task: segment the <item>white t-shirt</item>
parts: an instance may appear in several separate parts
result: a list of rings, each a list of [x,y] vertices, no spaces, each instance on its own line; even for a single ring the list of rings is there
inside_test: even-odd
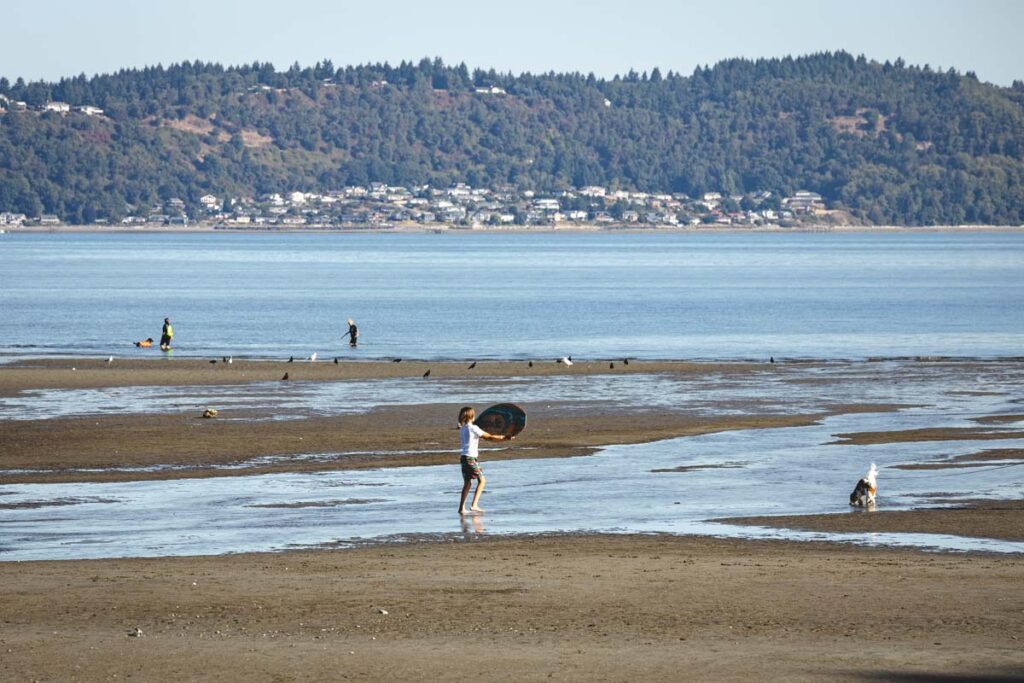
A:
[[[477,459],[478,455],[478,447],[480,438],[485,432],[474,424],[470,423],[460,427],[461,452],[461,456]]]

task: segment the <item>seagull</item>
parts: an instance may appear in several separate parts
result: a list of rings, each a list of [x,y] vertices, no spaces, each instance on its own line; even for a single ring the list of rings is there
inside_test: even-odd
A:
[[[286,362],[290,363],[294,362],[294,356],[290,356],[289,360]]]
[[[556,360],[557,363],[562,364],[568,366],[572,366],[573,362],[571,356],[567,356]]]
[[[231,356],[229,356],[227,360],[228,365],[233,363],[233,357]]]
[[[315,352],[313,353],[312,353],[309,359],[310,362],[315,362],[317,358],[317,353]]]
[[[106,361],[107,364],[109,364],[113,363],[114,359],[114,357],[113,356],[109,356]]]
[[[282,381],[287,380],[289,380],[289,373],[286,372],[282,378],[281,377]]]
[[[609,367],[610,369],[614,369],[615,367],[615,366],[614,362],[610,362]]]
[[[423,374],[423,378],[425,378],[429,377],[431,373],[430,369],[429,369]]]
[[[469,367],[468,365],[468,369],[473,369],[476,367],[477,363],[474,361]]]

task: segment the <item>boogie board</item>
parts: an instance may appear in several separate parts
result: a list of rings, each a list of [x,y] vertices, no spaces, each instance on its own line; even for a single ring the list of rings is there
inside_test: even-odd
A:
[[[519,406],[509,403],[503,403],[489,407],[476,417],[474,424],[490,434],[495,435],[516,436],[526,427],[526,413]]]

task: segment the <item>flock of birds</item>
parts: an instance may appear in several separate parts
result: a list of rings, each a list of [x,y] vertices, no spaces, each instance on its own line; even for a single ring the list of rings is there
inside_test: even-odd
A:
[[[555,363],[569,367],[573,366],[574,362],[571,355],[555,359]],[[233,364],[233,356],[223,356],[219,362],[226,364]],[[308,362],[316,362],[319,355],[315,352],[308,357]],[[477,362],[473,361],[466,369],[471,370],[477,368]],[[110,356],[105,360],[108,365],[114,363],[114,357]],[[428,378],[431,374],[431,370],[429,368],[421,377]],[[629,358],[623,358],[621,364],[629,366]],[[295,357],[291,355],[286,363],[295,363]],[[393,358],[392,363],[401,363],[403,358]],[[290,376],[287,371],[281,379],[284,380],[289,380]],[[610,369],[615,369],[615,362],[613,361],[608,364]],[[218,363],[218,359],[210,359],[208,363],[213,364]],[[333,363],[339,365],[339,358],[334,356]],[[528,363],[529,368],[534,367],[534,363],[531,359]],[[770,362],[774,363],[773,357]]]

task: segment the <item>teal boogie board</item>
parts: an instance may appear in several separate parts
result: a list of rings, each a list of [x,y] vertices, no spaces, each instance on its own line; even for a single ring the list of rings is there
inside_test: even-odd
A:
[[[503,403],[489,407],[476,417],[474,424],[490,434],[512,436],[519,434],[526,427],[526,413],[519,406],[509,403]]]

